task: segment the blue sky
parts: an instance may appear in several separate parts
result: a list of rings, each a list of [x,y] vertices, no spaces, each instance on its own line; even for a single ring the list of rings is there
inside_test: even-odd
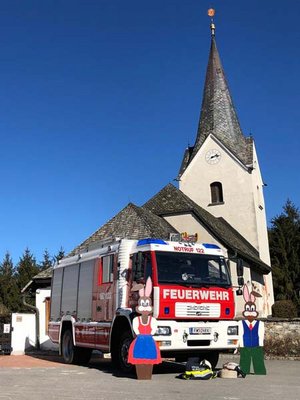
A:
[[[244,134],[252,133],[255,140],[263,177],[266,183],[265,196],[268,221],[281,212],[288,197],[299,207],[299,121],[300,87],[299,26],[300,3],[293,0],[279,1],[197,0],[138,0],[42,0],[2,0],[0,4],[0,117],[1,153],[0,261],[8,249],[16,263],[27,246],[40,262],[45,248],[53,255],[62,246],[68,252],[129,203],[141,205],[176,177],[185,147],[194,143],[199,115],[210,42],[208,8],[214,6],[216,10],[217,44]]]

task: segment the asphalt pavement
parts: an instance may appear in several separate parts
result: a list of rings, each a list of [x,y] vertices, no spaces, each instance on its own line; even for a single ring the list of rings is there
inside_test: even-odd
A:
[[[267,376],[248,375],[245,379],[224,379],[218,378],[207,381],[187,381],[176,378],[184,369],[183,365],[168,361],[155,367],[151,381],[136,380],[135,375],[129,376],[123,376],[114,372],[109,359],[102,359],[97,356],[93,357],[92,362],[87,366],[64,365],[56,355],[33,355],[29,356],[0,356],[0,400],[39,400],[64,399],[81,400],[85,399],[110,400],[180,400],[184,399],[227,400],[236,400],[241,399],[250,400],[277,399],[300,400],[300,361],[280,360],[266,360]],[[223,354],[218,365],[219,369],[227,361],[239,361]]]

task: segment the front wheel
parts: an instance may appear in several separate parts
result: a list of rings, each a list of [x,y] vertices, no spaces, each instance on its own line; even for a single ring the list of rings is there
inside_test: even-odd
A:
[[[128,354],[130,345],[133,339],[133,337],[131,331],[126,331],[118,337],[118,338],[114,344],[113,348],[111,352],[112,360],[113,364],[116,369],[126,373],[130,373],[133,372],[134,367],[133,365],[128,363]]]

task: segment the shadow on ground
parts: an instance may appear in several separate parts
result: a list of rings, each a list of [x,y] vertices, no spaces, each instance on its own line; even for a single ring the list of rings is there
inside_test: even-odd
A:
[[[110,358],[105,358],[100,354],[94,352],[89,363],[81,366],[82,368],[86,368],[98,370],[102,372],[107,373],[119,378],[123,378],[136,379],[135,371],[129,374],[122,373],[121,371],[115,370],[113,366]],[[155,365],[153,369],[153,374],[179,374],[185,370],[185,365],[181,363],[177,363],[172,360],[164,360],[162,364]],[[49,362],[51,367],[51,362],[66,365],[63,360],[61,356],[56,352],[36,351],[31,351],[26,353],[26,355],[31,357]]]

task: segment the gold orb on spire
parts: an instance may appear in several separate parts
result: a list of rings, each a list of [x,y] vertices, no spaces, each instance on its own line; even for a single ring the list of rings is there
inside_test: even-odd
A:
[[[207,10],[209,11],[207,12],[209,17],[211,17],[211,25],[210,23],[211,33],[212,37],[215,36],[215,27],[213,18],[215,14],[215,9],[211,8]]]
[[[208,10],[208,16],[210,17],[214,17],[215,13],[215,9],[211,8],[209,9]]]

